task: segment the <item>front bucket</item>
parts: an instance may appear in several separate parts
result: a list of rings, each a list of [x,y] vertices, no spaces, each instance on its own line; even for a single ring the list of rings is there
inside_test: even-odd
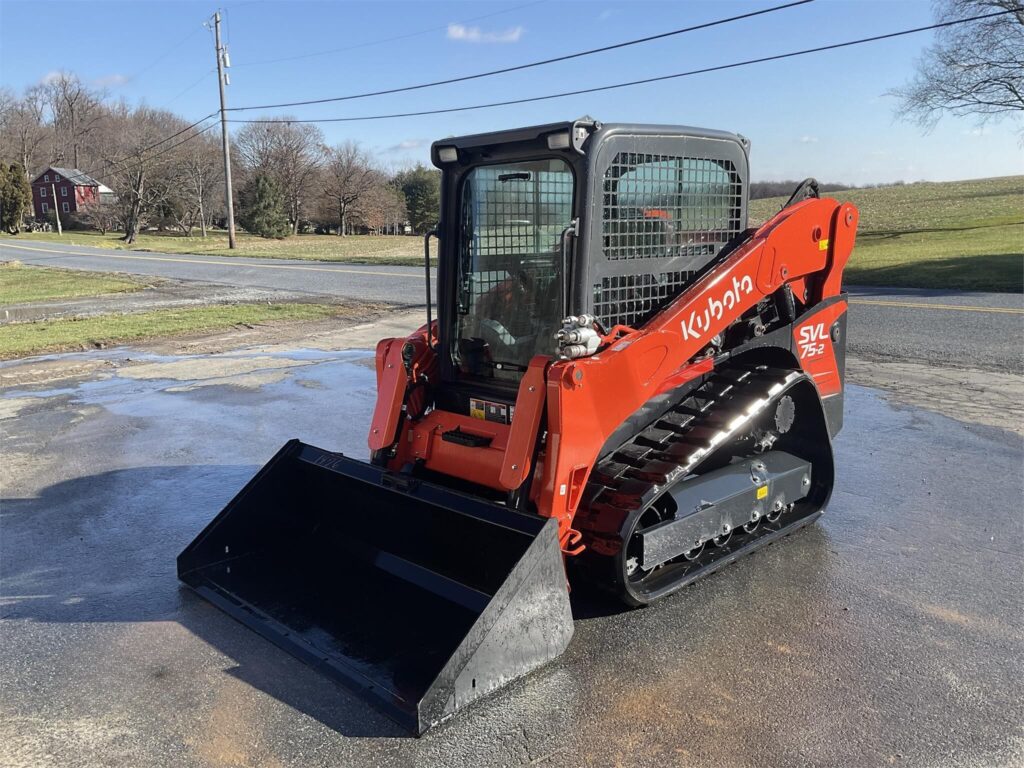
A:
[[[417,735],[478,698],[560,655],[572,636],[573,628],[556,521],[518,512],[292,440],[288,442],[178,557],[178,577],[207,599],[276,644],[351,688]]]

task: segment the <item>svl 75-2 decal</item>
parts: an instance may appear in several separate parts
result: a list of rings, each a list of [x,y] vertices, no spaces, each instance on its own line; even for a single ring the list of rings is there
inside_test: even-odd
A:
[[[803,326],[798,329],[798,345],[800,358],[803,359],[818,356],[824,354],[828,332],[825,327],[825,323],[818,323],[816,324]]]

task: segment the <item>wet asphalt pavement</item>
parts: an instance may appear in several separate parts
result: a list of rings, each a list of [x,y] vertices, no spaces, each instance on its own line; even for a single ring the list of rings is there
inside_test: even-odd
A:
[[[838,482],[829,511],[818,523],[647,609],[628,611],[578,589],[574,596],[575,638],[559,660],[475,705],[417,741],[348,693],[178,585],[174,557],[289,437],[362,457],[375,386],[370,351],[300,351],[157,358],[126,349],[83,354],[132,364],[44,390],[7,390],[0,399],[4,461],[0,529],[0,764],[7,766],[564,766],[1016,766],[1024,764],[1024,571],[1020,436],[885,402],[876,390],[849,387],[846,427],[837,440]]]

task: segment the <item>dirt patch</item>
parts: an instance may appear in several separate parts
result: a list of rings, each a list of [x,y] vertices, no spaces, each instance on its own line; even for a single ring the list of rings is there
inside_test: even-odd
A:
[[[185,340],[180,338],[155,343],[148,348],[167,354],[211,354],[245,347],[253,353],[287,353],[297,348],[320,350],[337,350],[355,348],[374,348],[381,338],[403,337],[425,324],[425,313],[420,310],[396,310],[380,304],[368,305],[365,313],[343,323],[331,319],[252,329],[237,329]]]
[[[957,368],[940,367],[908,362],[879,362],[850,357],[847,361],[847,377],[851,383],[883,389],[892,401],[934,411],[956,420],[986,425],[1012,431],[1024,436],[1024,375]]]
[[[211,357],[209,358],[185,358],[171,361],[154,363],[142,363],[124,367],[120,372],[120,377],[136,379],[168,379],[188,381],[226,378],[255,372],[308,365],[313,361],[289,359],[260,357]]]
[[[238,326],[222,332],[197,334],[135,343],[128,347],[93,353],[88,357],[73,353],[13,361],[0,365],[0,390],[52,388],[61,384],[116,375],[139,379],[161,378],[200,381],[198,385],[239,384],[239,377],[248,377],[247,385],[258,386],[258,377],[306,365],[307,361],[284,357],[190,358],[176,361],[154,363],[136,359],[141,355],[193,356],[212,355],[241,350],[261,355],[286,354],[298,348],[330,351],[354,348],[373,348],[379,339],[390,336],[403,337],[424,323],[423,312],[391,309],[384,305],[366,304],[350,317],[333,318],[321,320],[262,324],[252,328]]]
[[[0,314],[0,324],[11,322],[31,322],[69,317],[82,318],[110,314],[118,314],[223,304],[310,301],[311,297],[307,294],[280,290],[229,286],[191,281],[183,281],[161,278],[152,281],[141,290],[135,292],[119,293],[12,304],[4,307]]]
[[[0,366],[0,390],[9,388],[42,387],[64,380],[90,377],[96,378],[117,368],[118,363],[108,359],[92,359],[72,358],[66,356],[41,359],[36,358],[16,361]]]

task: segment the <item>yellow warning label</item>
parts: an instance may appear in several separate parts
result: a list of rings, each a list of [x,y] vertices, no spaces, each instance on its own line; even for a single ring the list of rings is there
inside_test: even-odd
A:
[[[829,239],[823,239],[818,241],[819,251],[824,251],[828,249],[829,245]]]
[[[470,416],[473,418],[482,420],[486,420],[485,406],[483,401],[475,399],[470,399]]]
[[[766,498],[768,494],[768,490],[767,486],[762,486],[757,488],[756,493],[756,497],[758,500]]]

